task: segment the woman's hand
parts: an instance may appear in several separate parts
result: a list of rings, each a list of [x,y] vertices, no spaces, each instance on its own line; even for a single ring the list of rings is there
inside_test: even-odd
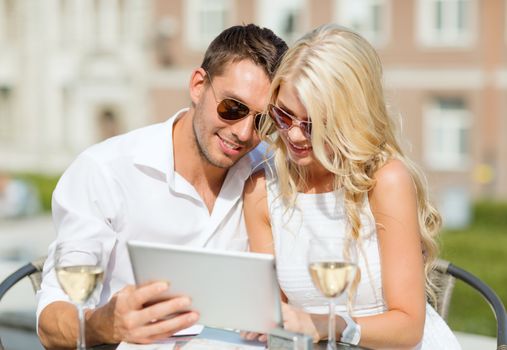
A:
[[[267,336],[266,334],[253,332],[241,331],[240,334],[241,338],[246,339],[244,340],[254,341],[256,340],[262,342],[267,342]]]
[[[302,333],[311,336],[313,339],[314,344],[327,336],[326,319],[325,314],[322,323],[321,315],[312,315],[300,309],[285,303],[282,303],[283,326],[286,330],[297,333]]]
[[[321,337],[314,324],[313,317],[319,318],[322,315],[312,315],[296,307],[289,305],[286,303],[282,302],[282,306],[283,326],[285,330],[296,333],[302,333],[311,336],[315,343],[327,335],[326,324],[324,319],[324,332]],[[250,341],[257,340],[263,342],[267,342],[267,335],[259,333],[242,331],[240,334],[242,338]],[[316,323],[320,323],[318,320]]]

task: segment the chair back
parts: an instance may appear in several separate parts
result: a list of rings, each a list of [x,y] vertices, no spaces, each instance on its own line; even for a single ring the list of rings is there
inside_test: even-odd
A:
[[[42,272],[44,264],[46,260],[46,256],[43,256],[31,262],[35,269],[35,271],[29,275],[28,276],[32,284],[33,289],[35,294],[39,289],[40,289],[42,281]]]
[[[440,316],[445,320],[447,320],[453,292],[456,278],[446,272],[447,270],[448,262],[440,259],[438,259],[435,264],[435,267],[430,274],[431,280],[434,286],[434,291],[436,295],[436,304],[432,302],[432,305]]]
[[[434,270],[431,274],[432,281],[436,286],[437,302],[434,306],[437,312],[445,319],[447,318],[454,285],[456,279],[460,280],[480,293],[483,298],[489,303],[497,321],[497,350],[507,350],[507,314],[504,306],[501,300],[498,296],[488,285],[471,273],[447,261],[441,259],[437,259]]]
[[[46,257],[41,257],[21,267],[3,280],[0,284],[0,301],[9,290],[17,283],[25,277],[30,277],[31,283],[35,293],[41,287],[42,270]]]
[[[30,278],[30,279],[34,292],[37,292],[40,288],[41,284],[42,270],[46,257],[42,257],[26,264],[15,271],[0,283],[0,302],[4,296],[13,286],[26,277]],[[0,326],[4,326],[6,327],[27,330],[33,332],[35,331],[36,324],[35,317],[35,313],[15,312],[4,312],[0,318]],[[0,340],[0,350],[3,350],[2,346]]]

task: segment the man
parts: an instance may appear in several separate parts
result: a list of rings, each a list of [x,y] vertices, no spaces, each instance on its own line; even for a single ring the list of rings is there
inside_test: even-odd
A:
[[[150,126],[107,140],[90,148],[81,154],[61,178],[53,196],[53,215],[58,234],[57,241],[84,238],[97,238],[102,241],[109,259],[100,296],[85,313],[87,345],[125,341],[145,343],[168,336],[197,322],[199,314],[191,309],[190,300],[185,296],[153,303],[171,288],[165,283],[159,282],[135,287],[125,242],[131,239],[223,249],[246,249],[247,241],[242,215],[241,196],[244,182],[251,172],[253,163],[249,156],[243,157],[259,143],[255,128],[255,121],[266,106],[270,82],[287,45],[270,30],[251,25],[228,28],[210,44],[201,66],[192,72],[189,87],[191,107],[181,111],[164,123]],[[38,331],[42,344],[48,348],[74,347],[78,329],[76,310],[57,284],[53,267],[54,242],[44,268],[42,288],[38,295]]]

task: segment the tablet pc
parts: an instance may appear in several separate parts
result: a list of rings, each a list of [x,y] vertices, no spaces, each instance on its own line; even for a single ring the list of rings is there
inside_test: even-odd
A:
[[[167,280],[170,284],[170,294],[185,294],[192,298],[192,308],[200,312],[199,323],[208,327],[237,329],[263,333],[267,333],[282,323],[280,299],[280,292],[276,276],[274,257],[270,255],[246,252],[219,251],[202,248],[137,241],[130,240],[127,244],[135,279],[137,284],[155,280]]]

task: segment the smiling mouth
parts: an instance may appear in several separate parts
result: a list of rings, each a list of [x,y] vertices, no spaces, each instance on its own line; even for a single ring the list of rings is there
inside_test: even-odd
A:
[[[218,136],[222,142],[224,146],[231,150],[237,151],[241,149],[243,147],[238,145],[227,140],[223,138],[219,135]]]
[[[298,151],[308,151],[312,149],[313,148],[309,145],[304,146],[300,146],[296,145],[289,141],[290,146],[294,149]]]

